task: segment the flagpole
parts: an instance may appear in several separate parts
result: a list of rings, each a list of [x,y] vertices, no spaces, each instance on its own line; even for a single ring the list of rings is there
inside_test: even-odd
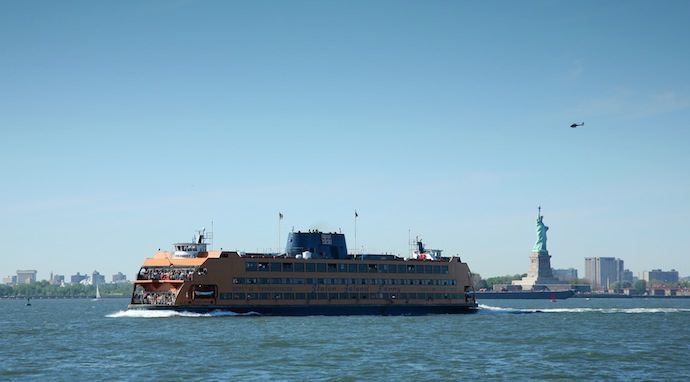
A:
[[[358,251],[357,242],[357,221],[358,215],[356,209],[355,212],[354,223],[355,229],[354,234],[355,252],[355,259]]]
[[[281,230],[281,221],[283,217],[282,213],[280,212],[279,211],[278,222],[278,236],[277,249],[277,253],[280,254],[280,248]]]

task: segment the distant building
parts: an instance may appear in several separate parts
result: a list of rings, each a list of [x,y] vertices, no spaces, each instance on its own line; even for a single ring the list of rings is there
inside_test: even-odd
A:
[[[578,274],[577,269],[571,268],[567,269],[552,269],[552,272],[553,276],[559,280],[569,282],[576,280],[578,278]]]
[[[112,283],[120,283],[127,282],[126,274],[125,276],[122,272],[118,272],[117,274],[112,275]]]
[[[633,272],[627,269],[626,268],[623,272],[622,277],[622,282],[624,283],[628,283],[632,284],[635,280],[634,275],[633,277]]]
[[[673,269],[670,271],[663,271],[660,269],[649,271],[644,271],[642,274],[642,279],[646,281],[648,284],[655,281],[662,283],[677,283],[679,280],[679,276],[677,271]]]
[[[623,281],[624,265],[624,261],[613,257],[589,257],[585,259],[585,278],[589,280],[593,290],[602,289],[608,289],[613,283],[620,283]]]
[[[17,276],[15,275],[10,275],[12,276],[7,276],[3,278],[3,284],[10,285],[16,285],[17,280]]]
[[[53,285],[60,285],[64,283],[65,277],[64,275],[60,275],[56,274],[51,276],[50,283]]]
[[[88,276],[86,275],[81,275],[78,271],[77,274],[70,277],[70,283],[74,284],[78,284],[88,278]]]
[[[17,275],[16,284],[31,284],[36,282],[36,278],[37,272],[36,270],[17,270]]]
[[[100,285],[105,284],[105,276],[100,274],[98,271],[94,270],[92,274],[91,281],[92,285]]]

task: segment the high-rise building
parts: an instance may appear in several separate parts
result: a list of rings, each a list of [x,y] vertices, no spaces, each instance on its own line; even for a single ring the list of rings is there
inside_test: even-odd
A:
[[[589,280],[593,290],[600,289],[607,289],[615,283],[620,283],[623,281],[624,265],[624,261],[613,257],[589,257],[585,259],[585,277]]]
[[[100,274],[98,271],[94,270],[92,274],[91,281],[92,285],[98,285],[105,284],[105,276]]]
[[[662,283],[675,283],[679,281],[679,276],[677,271],[673,269],[670,271],[663,271],[660,269],[656,269],[651,271],[644,271],[642,274],[642,279],[648,283],[656,281]]]
[[[126,282],[127,280],[126,275],[120,272],[119,272],[116,274],[112,275],[112,282],[115,283],[119,283]]]
[[[552,272],[553,276],[562,281],[569,282],[576,280],[578,278],[578,274],[577,269],[571,268],[567,269],[552,269]]]
[[[631,284],[635,281],[634,280],[633,272],[627,269],[626,268],[623,272],[622,278],[622,282]]]
[[[77,274],[70,277],[70,282],[73,284],[78,284],[82,282],[84,280],[88,278],[88,276],[86,275],[81,275],[78,271]]]
[[[11,275],[3,278],[3,283],[9,285],[16,285],[17,280],[17,276],[15,275]]]
[[[36,278],[37,272],[36,270],[17,270],[17,284],[31,284],[36,282]]]
[[[64,284],[65,277],[66,276],[62,275],[55,274],[51,276],[50,283],[53,285],[61,285],[63,282]]]

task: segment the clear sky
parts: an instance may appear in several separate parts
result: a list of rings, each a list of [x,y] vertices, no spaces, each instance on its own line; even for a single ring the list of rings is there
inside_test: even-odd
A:
[[[0,276],[14,274],[17,269],[37,269],[42,279],[51,271],[69,276],[79,271],[135,274],[144,258],[174,242],[191,239],[194,230],[214,223],[216,249],[271,250],[277,246],[277,214],[283,211],[282,241],[291,229],[343,230],[354,248],[354,210],[358,210],[357,242],[365,251],[407,253],[408,230],[448,254],[460,253],[474,271],[486,276],[527,272],[534,242],[537,205],[543,206],[553,267],[583,269],[585,256],[619,256],[635,274],[655,268],[678,269],[682,277],[690,273],[690,1],[245,1],[2,1],[0,12]],[[570,123],[585,121],[585,127],[570,129]]]

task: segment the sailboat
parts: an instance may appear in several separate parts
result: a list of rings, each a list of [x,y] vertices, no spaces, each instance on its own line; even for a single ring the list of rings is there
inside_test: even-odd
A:
[[[96,294],[94,299],[91,300],[94,301],[99,301],[101,299],[101,295],[100,293],[98,284],[96,284]]]

